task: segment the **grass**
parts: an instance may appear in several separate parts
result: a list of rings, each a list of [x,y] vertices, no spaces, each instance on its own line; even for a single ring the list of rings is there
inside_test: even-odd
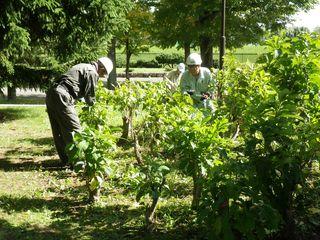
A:
[[[244,47],[232,50],[227,50],[227,52],[232,52],[239,61],[243,62],[250,61],[248,62],[253,62],[257,59],[258,55],[264,52],[265,52],[265,48],[263,46],[255,45],[245,45]],[[137,55],[133,55],[131,58],[131,63],[138,61],[136,60],[150,61],[154,59],[158,55],[162,53],[167,54],[177,53],[183,56],[184,52],[184,50],[183,49],[171,48],[162,49],[158,47],[151,47],[149,51],[150,52],[141,53]],[[125,60],[125,54],[124,56],[123,50],[117,50],[117,59],[120,61],[124,62]],[[218,61],[219,57],[219,50],[220,49],[216,48],[213,50],[214,54],[214,58],[217,62]],[[200,52],[200,50],[198,49],[192,49],[191,52],[195,51],[196,52]],[[147,70],[146,72],[151,72]]]
[[[188,209],[190,205],[190,195],[187,190],[189,185],[184,182],[178,183],[176,177],[172,177],[170,184],[175,192],[179,189],[184,190],[165,201],[160,201],[157,217],[158,221],[158,229],[151,233],[146,232],[144,228],[144,219],[145,205],[136,203],[134,195],[125,190],[120,178],[111,179],[107,182],[103,191],[101,201],[96,204],[88,204],[84,182],[76,176],[74,172],[60,167],[58,157],[54,148],[49,123],[44,106],[32,107],[8,107],[0,106],[0,219],[0,240],[24,239],[37,240],[71,239],[84,240],[93,239],[97,240],[102,239],[185,239],[194,236],[188,220],[191,213]],[[120,148],[116,160],[120,167],[124,168],[126,164],[132,160],[132,152]],[[122,119],[115,116],[118,122]]]
[[[4,97],[0,97],[0,104],[45,104],[45,100],[44,97],[30,96],[16,96],[18,97],[14,100],[8,100]]]

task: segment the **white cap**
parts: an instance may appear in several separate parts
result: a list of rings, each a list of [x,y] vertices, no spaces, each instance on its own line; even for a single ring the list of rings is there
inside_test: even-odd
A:
[[[182,74],[185,70],[185,64],[184,63],[179,63],[177,66],[177,68]]]
[[[110,58],[106,57],[102,57],[97,60],[103,65],[107,72],[107,74],[110,74],[113,68],[113,63]]]
[[[202,61],[201,56],[197,53],[191,53],[188,57],[186,61],[186,64],[189,65],[201,65]]]

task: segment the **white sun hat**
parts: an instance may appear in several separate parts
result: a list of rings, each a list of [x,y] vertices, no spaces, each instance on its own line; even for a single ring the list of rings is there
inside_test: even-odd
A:
[[[177,66],[177,68],[182,74],[185,70],[185,64],[184,63],[179,63]]]
[[[107,74],[110,74],[113,68],[113,63],[111,59],[107,57],[102,57],[97,60],[103,65],[107,72]]]
[[[197,53],[191,53],[188,57],[186,61],[186,64],[189,65],[201,65],[202,61],[201,56]]]

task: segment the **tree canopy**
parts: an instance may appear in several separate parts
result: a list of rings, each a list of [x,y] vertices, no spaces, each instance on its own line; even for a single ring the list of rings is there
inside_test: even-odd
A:
[[[75,57],[92,51],[96,53],[102,49],[105,53],[107,49],[103,43],[108,43],[116,31],[127,28],[125,16],[131,5],[131,0],[125,0],[47,0],[28,1],[18,0],[4,0],[2,3],[2,10],[0,14],[0,53],[12,63],[16,63],[25,57],[26,52],[35,46],[42,46],[46,52],[56,56],[63,60],[69,60]]]
[[[160,0],[155,6],[155,34],[163,47],[173,46],[177,43],[181,46],[188,44],[192,44],[201,47],[202,56],[206,52],[212,52],[212,47],[219,45],[221,15],[220,10],[221,1],[217,0],[196,0],[192,1],[184,0],[175,1],[167,0]],[[318,1],[314,0],[295,0],[291,1],[285,0],[255,0],[251,1],[233,0],[228,0],[226,8],[226,35],[227,45],[229,48],[242,46],[249,43],[256,43],[260,41],[266,31],[277,31],[282,28],[290,21],[290,17],[299,10],[306,10],[312,7]]]
[[[59,62],[67,62],[68,65],[81,61],[89,61],[103,55],[107,55],[110,41],[116,32],[125,31],[128,26],[128,23],[125,17],[132,4],[132,0],[38,0],[34,1],[26,0],[1,0],[0,25],[0,87],[5,85],[12,86],[26,85],[13,80],[17,64],[25,64],[27,68],[38,67],[48,67],[57,66]]]

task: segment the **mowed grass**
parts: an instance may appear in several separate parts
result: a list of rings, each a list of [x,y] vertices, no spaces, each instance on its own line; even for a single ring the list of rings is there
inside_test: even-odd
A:
[[[246,45],[241,48],[233,49],[227,49],[226,52],[228,53],[232,53],[238,61],[243,62],[255,62],[259,55],[267,51],[264,46],[249,44],[251,45]],[[180,48],[180,49],[174,47],[170,48],[162,49],[158,47],[150,47],[149,52],[145,52],[134,55],[131,58],[131,63],[137,62],[139,60],[150,61],[154,60],[157,55],[164,54],[174,54],[172,53],[178,54],[182,56],[184,55],[184,50]],[[125,55],[123,49],[117,49],[117,60],[125,62]],[[214,61],[218,61],[219,57],[219,48],[213,48],[213,55]],[[133,69],[133,72],[155,72],[147,68],[146,70]],[[197,49],[191,49],[191,52],[200,52],[200,50],[196,48]],[[124,72],[124,68],[120,68],[119,72]],[[162,68],[160,72],[164,71]]]
[[[161,200],[157,212],[157,229],[151,233],[147,232],[144,227],[145,204],[135,202],[135,195],[126,189],[120,177],[106,182],[100,202],[95,204],[88,204],[86,191],[83,181],[73,171],[61,168],[53,144],[49,122],[44,106],[30,107],[8,107],[0,106],[0,239],[5,240],[27,239],[34,240],[75,239],[79,240],[96,239],[186,239],[195,238],[191,222],[190,202],[191,187],[190,182],[182,181],[174,174],[168,182],[175,194],[165,201]],[[119,176],[133,158],[132,150],[119,148],[115,161],[118,165]],[[122,117],[115,116],[115,117],[119,123]]]

